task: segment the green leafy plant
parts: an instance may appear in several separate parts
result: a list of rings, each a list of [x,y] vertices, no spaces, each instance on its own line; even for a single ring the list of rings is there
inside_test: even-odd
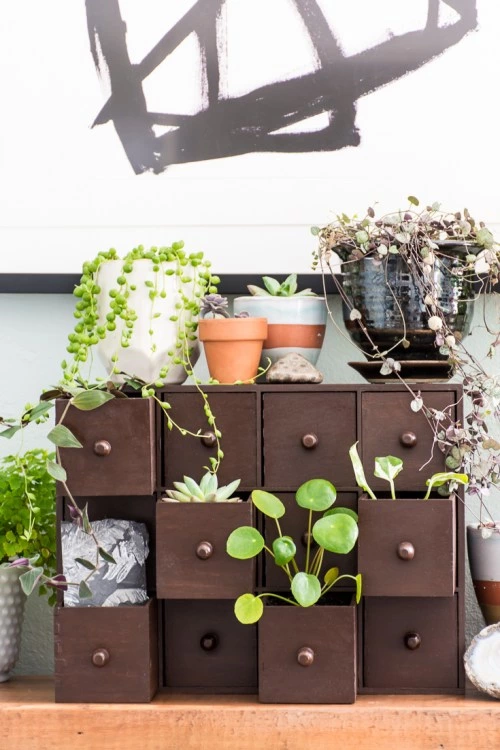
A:
[[[218,480],[217,475],[207,472],[202,478],[198,484],[194,479],[186,476],[183,477],[183,482],[173,482],[175,490],[166,490],[166,497],[161,498],[165,502],[194,503],[232,503],[241,501],[240,498],[232,497],[242,480],[238,479],[225,486],[218,487]]]
[[[434,487],[438,488],[444,495],[449,496],[458,485],[466,485],[469,480],[468,476],[464,474],[453,472],[441,472],[435,474],[426,480],[427,491],[423,499],[428,500],[431,492]],[[394,481],[403,468],[403,461],[397,457],[391,456],[375,457],[374,476],[386,480],[390,486],[391,499],[396,500],[396,494]],[[357,442],[350,447],[349,454],[358,486],[366,492],[372,500],[377,500],[376,496],[370,488],[366,479],[363,466],[357,450]]]
[[[55,455],[41,449],[32,449],[21,455],[13,455],[3,458],[0,467],[0,562],[5,565],[20,565],[26,568],[26,572],[19,578],[25,592],[29,595],[38,582],[40,595],[48,593],[47,584],[51,583],[56,571],[55,494],[55,482],[47,470],[47,462],[53,460]],[[55,592],[52,587],[49,597],[49,603],[55,604]]]
[[[309,607],[317,603],[319,599],[327,594],[334,585],[343,579],[352,579],[356,586],[356,601],[359,602],[361,595],[361,575],[339,575],[339,569],[334,566],[321,575],[325,550],[344,555],[353,549],[358,537],[357,513],[347,508],[332,508],[336,500],[336,489],[329,481],[322,479],[312,479],[300,486],[295,495],[297,504],[308,512],[308,528],[306,554],[304,570],[299,570],[296,560],[296,544],[290,536],[283,535],[279,521],[285,514],[286,509],[281,500],[271,493],[261,490],[253,490],[251,497],[252,504],[265,516],[275,521],[278,535],[272,544],[272,549],[267,546],[261,533],[255,527],[243,526],[236,529],[227,538],[226,552],[233,558],[244,560],[252,558],[265,551],[282,570],[288,579],[293,600],[274,593],[245,593],[236,599],[234,611],[237,618],[243,625],[257,622],[263,614],[263,598],[272,597],[296,606]],[[311,556],[312,539],[318,544],[316,552]],[[323,514],[313,525],[313,512]]]
[[[484,222],[475,220],[466,207],[461,211],[445,211],[438,202],[421,206],[417,197],[409,195],[407,208],[378,215],[371,206],[362,215],[338,213],[334,222],[310,228],[319,243],[313,254],[313,268],[320,267],[323,275],[331,275],[348,310],[350,320],[357,323],[367,343],[363,354],[380,362],[380,373],[397,378],[413,396],[411,408],[422,413],[434,435],[433,446],[445,453],[447,468],[469,477],[467,493],[480,499],[479,521],[482,526],[494,526],[494,517],[486,506],[492,487],[500,488],[500,441],[495,439],[500,423],[500,379],[498,367],[487,363],[498,358],[500,331],[497,314],[490,320],[484,307],[482,324],[478,325],[487,340],[483,357],[469,351],[466,339],[455,329],[456,315],[447,314],[448,299],[443,295],[437,271],[442,267],[454,286],[462,285],[471,298],[478,297],[479,291],[497,295],[500,290],[500,245]],[[463,423],[457,422],[454,405],[441,411],[427,405],[421,393],[401,375],[401,363],[391,356],[392,349],[401,346],[409,349],[403,306],[391,286],[387,269],[390,259],[395,254],[402,259],[439,355],[447,358],[451,370],[462,380],[467,408]],[[340,258],[345,269],[369,259],[383,269],[388,296],[392,296],[402,319],[400,340],[383,352],[370,334],[362,310],[357,309],[336,275],[335,256]],[[326,299],[329,316],[335,326],[336,322]]]
[[[305,289],[301,291],[297,291],[297,274],[293,273],[286,278],[281,284],[276,279],[263,275],[262,280],[264,284],[264,288],[253,285],[248,285],[247,288],[252,296],[269,296],[286,297],[309,296],[315,296],[315,293],[309,288]]]

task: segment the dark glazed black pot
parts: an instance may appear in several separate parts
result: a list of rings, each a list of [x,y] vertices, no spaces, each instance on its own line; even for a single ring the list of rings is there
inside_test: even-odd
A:
[[[343,289],[354,308],[361,312],[362,320],[374,342],[382,353],[389,350],[405,336],[411,345],[406,348],[400,344],[391,353],[391,357],[401,360],[446,360],[446,355],[441,354],[435,343],[435,333],[427,327],[428,313],[424,304],[421,293],[405,259],[399,255],[391,254],[381,261],[371,258],[342,264]],[[460,265],[459,257],[466,251],[462,245],[448,244],[441,249],[449,256],[437,258],[432,271],[435,286],[440,290],[438,300],[450,329],[463,337],[469,333],[472,314],[473,294],[470,282],[453,273]],[[353,341],[367,354],[374,354],[373,348],[357,322],[349,319],[350,309],[344,304],[344,322]]]

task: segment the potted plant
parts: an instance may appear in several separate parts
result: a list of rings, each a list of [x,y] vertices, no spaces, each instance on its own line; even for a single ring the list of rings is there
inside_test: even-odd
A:
[[[265,317],[268,321],[268,334],[263,346],[262,358],[264,363],[268,357],[273,363],[281,357],[291,352],[298,352],[314,365],[318,359],[325,336],[327,313],[324,297],[319,297],[309,289],[297,291],[297,274],[290,274],[281,284],[276,279],[266,276],[262,278],[264,288],[252,285],[247,286],[251,296],[237,297],[234,301],[234,309],[237,314],[245,310],[252,317]]]
[[[335,277],[332,259],[334,251],[340,256],[346,285],[339,285],[345,307],[345,316],[351,335],[371,361],[357,368],[369,379],[392,378],[400,381],[412,396],[412,411],[422,411],[434,436],[433,446],[445,453],[447,469],[468,475],[467,494],[479,501],[478,523],[468,529],[469,558],[479,600],[490,622],[500,610],[500,572],[495,562],[500,526],[486,506],[491,490],[500,486],[500,443],[497,438],[500,419],[500,379],[494,361],[500,342],[499,318],[489,320],[485,307],[480,328],[486,339],[484,358],[471,353],[464,338],[469,328],[472,301],[482,292],[495,292],[500,274],[500,249],[491,232],[482,222],[476,222],[465,208],[463,212],[442,212],[438,203],[420,209],[418,200],[410,195],[408,209],[376,218],[371,207],[363,218],[340,214],[334,223],[311,229],[320,241],[314,263]],[[455,421],[453,406],[441,411],[428,406],[413,381],[437,372],[428,362],[410,364],[406,358],[415,357],[442,360],[439,376],[444,377],[447,369],[463,382],[466,410],[464,422]]]
[[[361,576],[339,575],[338,567],[322,572],[324,551],[346,554],[352,550],[358,537],[357,514],[348,508],[332,508],[336,498],[336,488],[325,479],[313,479],[300,486],[296,493],[297,504],[308,512],[308,534],[304,571],[299,571],[295,557],[296,545],[291,537],[282,535],[279,519],[285,514],[285,506],[274,494],[255,489],[251,496],[252,504],[264,515],[266,524],[270,518],[276,523],[277,535],[270,548],[266,546],[264,538],[257,528],[248,525],[236,529],[228,536],[226,550],[231,557],[241,560],[250,560],[265,551],[282,570],[289,582],[291,598],[272,592],[246,593],[239,596],[235,604],[235,615],[242,624],[259,623],[259,698],[262,702],[353,703],[356,695],[355,614],[352,593],[331,596],[331,589],[339,580],[351,578],[356,587],[356,603],[361,599]],[[263,599],[272,601],[264,614]],[[322,514],[313,525],[313,512]],[[312,555],[312,539],[319,545]]]
[[[219,383],[231,384],[237,382],[252,382],[258,374],[263,344],[267,335],[267,321],[265,317],[251,318],[245,310],[235,314],[234,318],[229,317],[227,298],[217,294],[210,294],[204,297],[201,313],[202,317],[199,323],[199,336],[203,344],[211,377]]]
[[[459,485],[465,485],[469,478],[465,475],[453,472],[436,473],[426,481],[427,491],[422,499],[406,498],[396,501],[395,479],[403,469],[403,460],[393,456],[375,457],[374,476],[388,482],[390,489],[390,499],[378,499],[369,485],[355,444],[350,447],[349,453],[358,486],[367,494],[360,497],[358,504],[360,531],[358,547],[358,567],[362,571],[365,596],[453,596],[455,589],[455,498],[453,490]],[[436,499],[429,497],[434,487],[444,495]]]
[[[409,208],[376,217],[374,209],[370,207],[363,218],[341,214],[331,224],[311,229],[320,241],[313,261],[324,272],[331,272],[338,286],[332,266],[332,253],[336,253],[342,261],[342,298],[345,304],[345,324],[353,340],[370,359],[383,361],[390,354],[394,360],[429,360],[450,359],[453,366],[459,365],[459,344],[469,331],[471,307],[474,297],[473,282],[483,274],[481,288],[487,290],[497,283],[500,269],[500,248],[487,228],[473,219],[467,209],[462,212],[442,212],[437,202],[420,210],[418,198],[409,196]]]
[[[74,332],[70,334],[68,350],[78,362],[86,361],[90,348],[94,346],[107,370],[117,376],[123,371],[148,383],[159,379],[169,383],[182,383],[187,377],[185,361],[186,355],[192,367],[199,354],[196,332],[200,298],[209,291],[216,291],[217,278],[210,275],[210,262],[203,259],[203,253],[184,253],[184,242],[175,242],[169,247],[153,247],[149,249],[139,246],[120,257],[114,249],[100,253],[91,261],[84,263],[82,277],[73,294],[78,298],[75,312],[76,322]]]
[[[225,556],[225,541],[230,530],[239,523],[252,524],[253,518],[252,504],[233,496],[240,483],[239,478],[224,486],[218,486],[217,475],[207,472],[198,483],[190,477],[184,476],[182,482],[173,482],[174,488],[167,491],[157,504],[156,519],[156,543],[157,593],[159,597],[172,599],[233,598],[243,586],[254,586],[255,567],[252,560],[242,567]]]
[[[48,585],[53,584],[56,571],[55,508],[55,482],[46,469],[46,462],[53,459],[53,455],[40,449],[27,450],[23,455],[8,456],[2,460],[0,468],[0,682],[6,681],[17,659],[19,650],[25,598],[38,585],[39,594],[49,593]],[[49,604],[55,604],[55,588],[50,588]]]

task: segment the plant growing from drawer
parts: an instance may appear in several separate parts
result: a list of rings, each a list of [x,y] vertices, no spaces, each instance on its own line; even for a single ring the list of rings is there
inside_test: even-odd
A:
[[[358,500],[358,510],[361,529],[358,546],[358,565],[364,576],[364,592],[367,597],[454,596],[456,577],[455,545],[456,529],[454,489],[459,485],[465,485],[468,479],[466,475],[449,472],[436,473],[426,482],[427,490],[422,500],[417,498],[396,500],[395,480],[403,468],[403,460],[393,456],[375,457],[374,476],[388,482],[390,489],[390,499],[378,499],[368,484],[355,443],[349,452],[358,486],[367,493]],[[436,499],[429,499],[434,487],[446,496]]]
[[[423,499],[428,500],[433,489],[437,488],[439,493],[447,497],[460,485],[466,485],[468,481],[468,475],[454,472],[438,472],[426,480],[427,491]],[[390,487],[391,500],[396,500],[395,479],[403,469],[403,462],[400,458],[391,455],[375,458],[374,476],[387,481]],[[367,493],[372,500],[378,499],[367,482],[362,462],[357,451],[357,442],[350,447],[349,454],[355,475],[357,485]]]
[[[240,484],[240,479],[235,480],[229,484],[224,486],[218,487],[218,480],[217,475],[207,472],[202,478],[198,484],[194,479],[186,476],[183,477],[183,482],[173,482],[174,490],[166,490],[166,497],[162,497],[162,502],[187,503],[230,503],[241,502],[241,498],[231,497]]]
[[[306,608],[314,605],[331,590],[334,585],[343,579],[352,579],[356,586],[356,601],[359,602],[361,595],[361,575],[339,575],[339,568],[331,568],[322,576],[321,571],[325,551],[347,555],[354,547],[358,537],[357,513],[347,508],[333,508],[336,498],[336,489],[329,481],[322,479],[312,479],[300,486],[296,493],[296,503],[308,513],[308,530],[304,571],[299,570],[296,560],[296,545],[292,537],[283,535],[279,521],[287,511],[281,500],[271,493],[261,490],[253,490],[251,497],[252,503],[264,516],[275,521],[278,534],[270,549],[265,543],[264,538],[256,528],[245,526],[235,529],[227,539],[226,551],[231,557],[242,560],[253,558],[263,551],[282,569],[289,582],[292,599],[274,593],[244,593],[235,602],[235,615],[242,624],[251,624],[257,622],[263,614],[263,598],[272,597],[293,605]],[[321,517],[313,523],[313,513],[322,513]],[[312,540],[319,546],[312,555]]]

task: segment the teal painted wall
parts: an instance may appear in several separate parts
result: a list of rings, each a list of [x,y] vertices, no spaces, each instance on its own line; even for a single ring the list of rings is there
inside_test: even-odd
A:
[[[73,324],[73,298],[69,295],[4,295],[0,296],[0,414],[5,416],[18,415],[27,401],[34,401],[43,388],[57,381],[59,376],[59,363],[65,357],[66,337]],[[35,595],[28,601],[23,633],[22,648],[16,674],[47,674],[53,670],[52,613],[42,598]],[[360,383],[364,380],[347,365],[348,361],[360,358],[342,328],[339,299],[334,297],[331,301],[338,330],[330,321],[323,351],[317,366],[324,372],[326,382],[345,383]],[[482,627],[483,622],[469,584],[467,603],[467,630],[469,638]],[[23,433],[23,449],[49,445],[45,438],[50,424],[27,430]],[[481,324],[482,312],[479,305],[476,309],[472,337],[470,341],[471,348],[479,357],[484,355],[485,341],[476,327]],[[14,452],[19,446],[19,441],[0,441],[0,456]],[[490,318],[499,321],[498,306],[493,297],[487,300],[487,311]],[[498,492],[491,500],[490,506],[498,519],[499,515],[500,496]],[[196,368],[200,377],[206,377],[206,366],[202,357]],[[500,359],[497,353],[496,371],[500,373]],[[100,374],[97,366],[94,374]]]

